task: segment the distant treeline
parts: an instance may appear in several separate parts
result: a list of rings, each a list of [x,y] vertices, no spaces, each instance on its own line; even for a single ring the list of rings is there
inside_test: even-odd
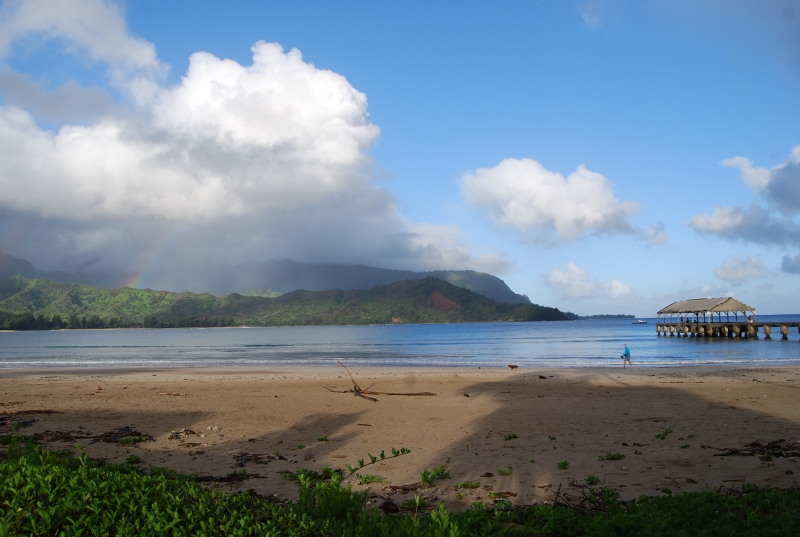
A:
[[[214,327],[225,327],[234,326],[238,324],[234,319],[222,317],[200,317],[196,316],[169,321],[152,316],[147,316],[139,323],[126,322],[116,316],[105,320],[97,316],[85,316],[71,315],[65,320],[58,314],[48,317],[42,314],[35,316],[29,312],[21,314],[0,314],[0,330],[13,330],[20,331],[43,330],[78,329],[148,328]]]

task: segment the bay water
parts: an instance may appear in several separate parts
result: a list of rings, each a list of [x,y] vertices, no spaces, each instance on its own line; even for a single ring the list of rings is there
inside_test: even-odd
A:
[[[770,339],[739,339],[658,337],[655,330],[655,319],[648,319],[649,324],[632,324],[630,319],[546,322],[347,326],[272,327],[40,331],[0,333],[0,368],[124,367],[161,368],[179,367],[286,366],[297,365],[308,366],[335,365],[338,359],[352,365],[399,367],[405,366],[468,367],[504,367],[510,363],[525,367],[621,367],[622,344],[629,344],[634,366],[741,365],[784,365],[800,363],[800,336],[795,328],[786,342],[779,335]],[[759,321],[799,321],[800,315],[759,316]]]

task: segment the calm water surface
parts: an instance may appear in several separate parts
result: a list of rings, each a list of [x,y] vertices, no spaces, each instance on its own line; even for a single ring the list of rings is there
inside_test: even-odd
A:
[[[800,337],[794,328],[789,341],[773,340],[657,337],[653,319],[646,325],[632,325],[629,320],[594,320],[559,322],[365,326],[119,330],[16,332],[0,333],[0,368],[53,367],[193,367],[287,365],[335,365],[337,359],[355,365],[394,366],[504,366],[510,363],[525,366],[621,366],[620,354],[624,342],[631,346],[634,364],[656,366],[701,365],[780,365],[800,363]],[[800,320],[800,315],[790,316],[760,316],[759,320]]]

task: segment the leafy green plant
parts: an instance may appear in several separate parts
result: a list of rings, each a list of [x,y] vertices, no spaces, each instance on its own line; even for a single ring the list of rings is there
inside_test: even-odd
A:
[[[305,448],[305,445],[301,444],[300,444],[298,445],[297,445],[296,449],[300,450]]]
[[[529,459],[528,462],[533,463],[535,463],[535,459],[531,458],[533,459]]]
[[[427,505],[425,501],[421,495],[415,495],[415,498],[408,499],[402,502],[400,506],[401,509],[407,511],[418,511],[423,508]]]
[[[125,462],[128,464],[135,465],[142,464],[144,460],[140,457],[136,455],[132,455],[128,457],[127,457]]]
[[[122,445],[135,444],[148,441],[149,439],[145,437],[137,436],[130,436],[119,439],[118,443]]]
[[[655,435],[655,438],[658,439],[662,440],[666,439],[666,437],[674,431],[670,428],[668,428],[663,431],[662,432]]]
[[[368,474],[360,475],[362,474],[356,474],[357,477],[360,484],[380,483],[384,483],[384,478],[378,475]]]
[[[467,493],[456,493],[455,495],[456,499],[463,499],[467,497]]]
[[[432,475],[433,479],[438,480],[446,479],[450,478],[450,474],[446,467],[442,466],[439,466],[433,469]]]
[[[708,446],[705,444],[701,443],[700,445],[701,449],[707,449]]]
[[[518,435],[514,433],[510,433],[512,434],[508,434],[504,435],[504,440],[508,441],[510,440],[517,439],[518,437]]]
[[[342,480],[345,480],[355,474],[357,470],[359,470],[367,466],[373,465],[380,461],[399,457],[410,453],[410,449],[403,447],[399,449],[391,448],[392,456],[386,456],[385,452],[383,449],[378,456],[368,455],[370,462],[366,464],[364,459],[357,459],[357,468],[345,463],[347,473],[342,476]]]
[[[693,434],[691,434],[687,436],[689,437],[687,438],[691,439],[695,437],[697,435]]]
[[[569,468],[570,464],[568,461],[560,461],[562,462],[558,462],[557,465],[560,469],[565,470]]]
[[[451,461],[451,457],[447,457],[446,462],[446,464],[449,464]]]
[[[432,474],[433,473],[428,470],[427,469],[422,471],[420,475],[421,481],[424,484],[429,486],[433,486],[434,484],[434,480]]]
[[[328,436],[326,435],[322,435],[318,437],[317,438],[317,442],[323,442],[328,441]]]
[[[592,507],[587,510],[549,505],[514,506],[500,499],[491,506],[477,501],[466,512],[447,512],[441,504],[428,515],[421,495],[402,503],[404,513],[388,517],[367,504],[368,492],[355,490],[335,479],[338,474],[327,468],[318,472],[303,470],[296,471],[297,500],[285,503],[246,492],[227,492],[205,488],[197,477],[155,467],[148,472],[139,465],[96,460],[68,451],[49,451],[28,436],[0,435],[0,445],[7,447],[0,462],[0,535],[149,535],[234,537],[275,536],[379,536],[450,537],[465,535],[509,537],[519,535],[564,536],[590,535],[604,537],[620,535],[793,535],[800,526],[800,489],[793,487],[783,489],[743,484],[737,488],[724,487],[676,494],[665,488],[658,496],[642,496],[623,503],[616,491],[597,486],[586,493]],[[331,482],[321,479],[327,471]]]
[[[480,482],[476,481],[462,481],[457,484],[457,488],[475,489],[480,487]]]
[[[690,446],[690,444],[685,444],[680,446],[681,449],[688,449]]]
[[[600,481],[599,477],[593,475],[589,475],[585,480],[585,482],[589,485],[596,485],[600,483]]]
[[[552,436],[548,436],[548,439],[552,441],[555,441],[556,439],[556,437]]]
[[[601,455],[599,456],[599,460],[608,460],[606,461],[620,460],[624,459],[627,455],[620,453],[613,453],[609,451],[605,455]]]
[[[640,455],[640,456],[644,454],[639,450],[634,450],[634,454],[636,455]]]
[[[500,469],[497,470],[498,475],[507,476],[512,475],[513,470],[512,466],[507,466],[508,470]]]

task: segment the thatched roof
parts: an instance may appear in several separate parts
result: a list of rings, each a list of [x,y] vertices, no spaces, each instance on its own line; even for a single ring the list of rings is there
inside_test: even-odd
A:
[[[724,297],[720,298],[706,298],[677,301],[660,310],[657,314],[693,313],[716,312],[720,313],[725,312],[756,312],[754,308],[730,297]]]

